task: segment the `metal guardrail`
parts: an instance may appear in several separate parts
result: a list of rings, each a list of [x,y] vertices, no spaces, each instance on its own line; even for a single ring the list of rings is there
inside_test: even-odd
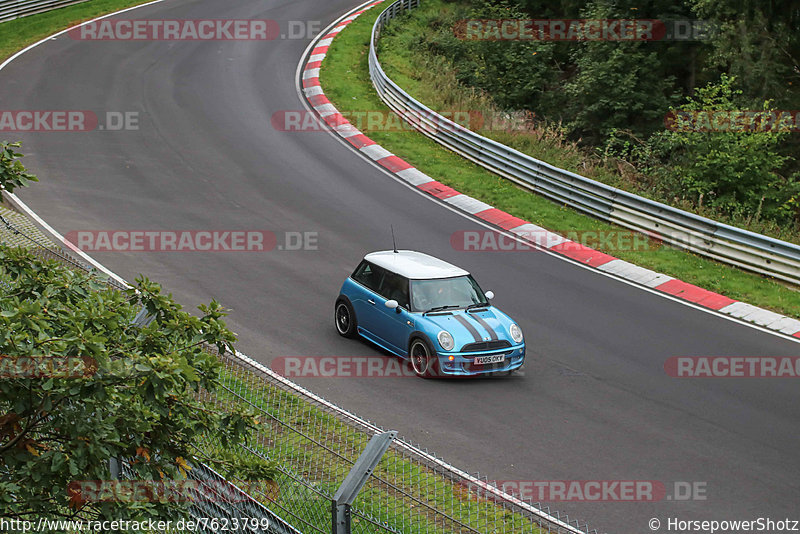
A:
[[[84,2],[89,0],[0,0],[0,23],[26,16],[44,12],[70,5]]]
[[[724,263],[800,285],[800,246],[721,223],[642,197],[553,166],[476,133],[442,116],[413,98],[386,75],[378,61],[377,46],[383,26],[402,12],[419,6],[421,0],[398,0],[384,10],[374,24],[370,41],[369,66],[372,81],[382,101],[422,133],[455,152],[527,189],[605,221],[654,237],[666,243]]]

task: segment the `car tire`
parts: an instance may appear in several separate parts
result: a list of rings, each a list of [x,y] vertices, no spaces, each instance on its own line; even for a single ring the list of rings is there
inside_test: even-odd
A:
[[[341,298],[336,301],[334,317],[335,325],[337,331],[342,337],[353,338],[357,336],[357,320],[352,306],[348,300],[344,298]]]
[[[413,370],[417,376],[424,378],[430,378],[439,376],[439,365],[438,358],[428,342],[425,339],[417,337],[412,340],[409,347],[409,358]]]

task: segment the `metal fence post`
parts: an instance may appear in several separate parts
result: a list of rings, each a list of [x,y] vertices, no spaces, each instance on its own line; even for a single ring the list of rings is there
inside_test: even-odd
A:
[[[350,508],[360,490],[364,485],[397,434],[395,430],[373,436],[355,463],[332,499],[332,534],[351,534],[350,515]]]

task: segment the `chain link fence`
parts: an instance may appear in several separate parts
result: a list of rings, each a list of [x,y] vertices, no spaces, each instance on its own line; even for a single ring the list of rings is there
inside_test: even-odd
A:
[[[280,493],[272,496],[274,509],[283,511],[304,532],[331,533],[331,504],[336,491],[372,437],[385,431],[380,427],[357,417],[297,385],[241,354],[220,356],[224,365],[223,388],[207,398],[223,409],[232,404],[246,404],[259,412],[262,430],[249,449],[251,453],[277,460],[281,467]],[[352,533],[399,532],[413,534],[444,533],[589,533],[588,526],[533,503],[522,501],[504,493],[485,479],[462,472],[424,449],[401,440],[394,440],[374,470],[370,473],[351,510]]]
[[[112,278],[108,277],[66,251],[59,245],[46,236],[25,216],[4,206],[0,206],[0,243],[12,246],[19,246],[27,249],[38,258],[44,261],[49,260],[54,260],[72,269],[95,273],[111,287],[118,290],[123,290],[128,288]]]
[[[540,505],[508,495],[484,478],[463,472],[422,448],[395,438],[375,467],[365,474],[363,486],[348,511],[349,529],[343,530],[336,523],[336,493],[373,437],[385,431],[314,394],[240,353],[218,355],[223,365],[220,389],[202,393],[203,398],[222,412],[235,405],[251,407],[258,413],[260,431],[235,453],[276,461],[279,473],[274,484],[261,481],[227,480],[206,466],[200,465],[190,471],[190,476],[199,481],[211,481],[214,488],[232,483],[237,499],[201,500],[192,505],[190,512],[194,517],[242,518],[257,514],[271,518],[269,530],[250,530],[278,534],[400,533],[409,534],[509,534],[546,533],[597,534],[596,530]],[[71,268],[100,273],[75,257],[44,235],[21,214],[0,207],[0,243],[29,248],[38,258],[57,261]],[[211,455],[222,446],[209,435],[198,447]],[[102,276],[112,288],[125,289],[118,281]],[[137,320],[145,324],[148,319],[141,313]]]

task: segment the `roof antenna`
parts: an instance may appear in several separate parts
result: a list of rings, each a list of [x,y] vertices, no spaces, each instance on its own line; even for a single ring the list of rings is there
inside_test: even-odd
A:
[[[395,237],[393,229],[393,225],[390,225],[393,241],[393,251],[394,253],[398,253]]]

